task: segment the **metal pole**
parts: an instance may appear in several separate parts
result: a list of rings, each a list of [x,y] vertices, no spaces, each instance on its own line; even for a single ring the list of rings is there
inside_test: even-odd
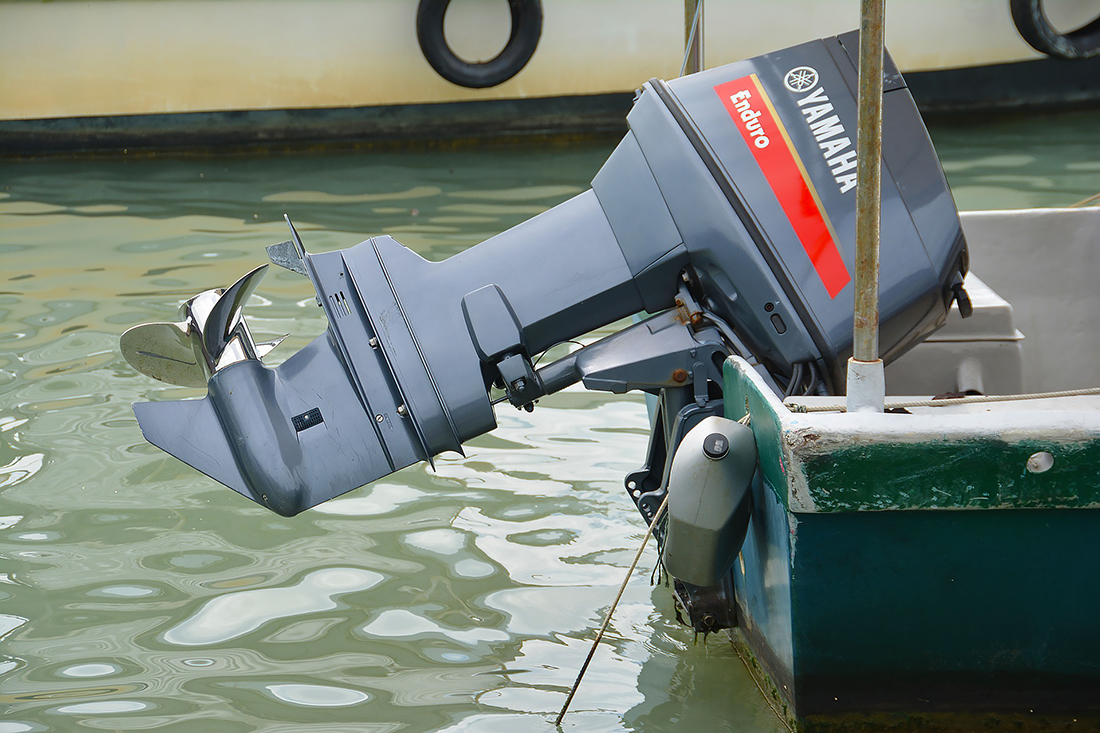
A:
[[[883,39],[885,0],[861,0],[861,24],[859,56],[857,156],[857,188],[854,357],[861,361],[875,361],[878,357],[878,343],[879,245],[880,229]]]
[[[858,97],[856,247],[853,359],[849,363],[848,390],[848,411],[882,411],[885,389],[878,352],[879,245],[880,234],[883,60],[885,0],[861,0]]]
[[[681,68],[680,75],[695,73],[704,69],[703,48],[703,0],[685,0],[685,57]]]

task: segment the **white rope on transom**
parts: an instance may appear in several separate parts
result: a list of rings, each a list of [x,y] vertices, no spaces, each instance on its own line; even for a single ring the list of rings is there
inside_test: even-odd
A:
[[[1100,395],[1100,387],[1074,390],[1008,395],[978,395],[955,398],[931,399],[904,401],[887,401],[885,406],[887,410],[892,409],[916,407],[942,407],[959,405],[1057,398],[1090,395]],[[783,404],[791,411],[797,413],[826,412],[846,412],[846,405],[803,405],[789,402]]]

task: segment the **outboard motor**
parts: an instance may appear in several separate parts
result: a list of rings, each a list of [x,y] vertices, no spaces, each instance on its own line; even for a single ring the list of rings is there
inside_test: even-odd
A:
[[[330,325],[325,333],[273,370],[259,360],[270,344],[254,344],[240,311],[263,272],[257,269],[224,291],[210,291],[185,304],[181,323],[141,325],[123,335],[123,353],[139,371],[175,384],[207,384],[204,399],[134,404],[137,419],[147,440],[256,502],[287,517],[445,450],[461,452],[463,443],[496,427],[490,391],[494,384],[518,408],[574,383],[618,393],[637,388],[659,396],[647,466],[627,477],[627,489],[648,521],[664,496],[672,456],[686,433],[705,417],[721,414],[721,362],[732,353],[751,359],[781,394],[830,393],[844,388],[844,365],[852,349],[855,218],[857,37],[855,33],[809,43],[667,82],[654,79],[644,85],[628,118],[629,131],[591,183],[591,189],[442,263],[428,262],[386,235],[345,250],[309,255],[299,237],[269,248],[271,261],[309,277]],[[879,340],[884,361],[894,359],[943,323],[967,268],[965,240],[941,167],[903,78],[887,58],[885,77]],[[541,351],[643,310],[656,315],[536,370]]]

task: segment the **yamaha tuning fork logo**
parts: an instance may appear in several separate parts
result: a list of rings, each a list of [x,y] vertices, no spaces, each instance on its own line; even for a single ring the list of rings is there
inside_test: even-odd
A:
[[[789,91],[797,93],[805,92],[817,85],[819,77],[816,69],[808,66],[801,66],[791,69],[786,75],[783,80],[784,85]]]
[[[856,187],[856,149],[827,93],[817,70],[809,66],[798,66],[789,70],[782,79],[785,88],[796,95],[796,103],[820,150],[823,159],[834,179],[840,193],[845,194]]]

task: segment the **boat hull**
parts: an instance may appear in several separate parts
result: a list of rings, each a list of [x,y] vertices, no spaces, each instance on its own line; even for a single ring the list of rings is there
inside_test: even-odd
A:
[[[973,716],[1028,722],[1026,729],[1042,730],[1048,723],[1100,718],[1100,638],[1091,609],[1100,601],[1096,585],[1082,582],[1096,563],[1092,540],[1100,531],[1100,510],[1084,509],[788,513],[765,487],[754,499],[758,508],[743,553],[745,572],[735,563],[740,638],[775,687],[787,715],[807,730],[845,729],[858,723],[873,727],[888,720],[921,719],[931,729],[972,730]]]
[[[673,0],[609,0],[595,4],[572,0],[545,0],[542,33],[531,61],[504,83],[485,89],[468,89],[443,79],[426,61],[416,35],[417,1],[316,0],[307,4],[275,0],[95,0],[83,3],[1,3],[0,19],[0,153],[64,150],[303,144],[334,141],[371,144],[396,140],[478,139],[493,136],[599,133],[614,123],[619,134],[634,91],[650,78],[672,78],[679,74],[684,48],[684,4]],[[904,1],[892,5],[887,42],[923,111],[1096,103],[1100,94],[1092,82],[1100,72],[1100,57],[1069,62],[1045,58],[1026,44],[1015,29],[1006,0],[980,0],[966,4]],[[849,0],[785,0],[764,12],[750,2],[707,5],[705,31],[706,65],[712,67],[857,27],[859,5]],[[447,17],[446,36],[461,57],[477,59],[493,55],[507,39],[509,22],[504,2],[457,3]],[[1058,8],[1071,25],[1096,14],[1091,0],[1065,0]]]
[[[1047,409],[966,410],[944,415],[798,415],[783,408],[744,361],[726,365],[726,405],[748,405],[761,463],[749,532],[733,571],[738,617],[737,639],[780,714],[802,730],[858,730],[898,724],[932,730],[972,730],[981,720],[1026,730],[1071,729],[1100,722],[1100,642],[1094,610],[1100,603],[1100,586],[1091,581],[1097,558],[1095,538],[1100,535],[1100,421],[1095,400],[1082,411],[1067,398]],[[1037,453],[1051,454],[1055,467],[1035,472]]]

